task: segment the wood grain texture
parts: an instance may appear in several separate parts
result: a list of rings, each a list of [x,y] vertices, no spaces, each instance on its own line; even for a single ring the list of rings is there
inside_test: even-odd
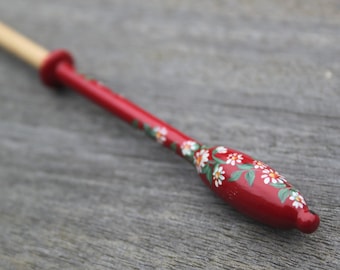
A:
[[[304,235],[296,231],[278,231],[259,224],[241,215],[226,205],[203,185],[190,165],[111,115],[70,91],[54,92],[41,85],[34,71],[1,50],[0,57],[0,269],[335,269],[339,267],[339,223],[340,201],[339,197],[340,115],[340,5],[338,0],[282,1],[258,0],[241,1],[151,0],[74,1],[13,0],[0,2],[0,19],[50,49],[64,47],[73,52],[80,70],[99,79],[148,110],[208,145],[222,144],[246,152],[267,162],[282,173],[301,190],[311,208],[322,216],[320,229],[312,235]]]

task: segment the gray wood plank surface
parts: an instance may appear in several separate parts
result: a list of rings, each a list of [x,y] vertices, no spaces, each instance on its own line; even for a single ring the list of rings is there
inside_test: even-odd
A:
[[[340,0],[281,1],[261,0],[238,1],[154,0],[71,1],[13,0],[0,2],[0,19],[50,49],[64,47],[73,52],[80,70],[99,79],[148,110],[192,136],[209,145],[222,144],[245,152],[262,159],[281,172],[301,190],[310,206],[322,218],[319,230],[309,236],[296,231],[279,231],[259,224],[241,215],[225,204],[203,185],[190,165],[119,120],[71,91],[56,92],[41,85],[35,71],[0,50],[0,269],[339,269],[340,88]]]

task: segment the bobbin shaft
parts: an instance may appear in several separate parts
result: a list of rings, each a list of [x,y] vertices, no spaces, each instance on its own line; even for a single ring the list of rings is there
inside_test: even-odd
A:
[[[60,83],[70,88],[91,100],[120,118],[126,122],[132,125],[136,128],[144,130],[146,134],[156,140],[164,146],[173,150],[179,155],[183,157],[180,147],[185,141],[193,141],[193,139],[176,129],[172,126],[158,118],[109,88],[95,80],[86,78],[75,71],[71,63],[64,61],[57,65],[55,70],[53,72]],[[49,58],[46,59],[39,74],[44,74],[44,67],[48,66]],[[51,55],[53,58],[53,53]]]
[[[32,66],[37,69],[39,69],[49,53],[48,50],[35,43],[29,39],[12,29],[4,24],[0,22],[0,46]]]
[[[94,80],[90,80],[75,71],[73,64],[73,60],[71,54],[64,50],[58,50],[50,52],[14,30],[0,22],[0,46],[40,71],[41,80],[48,86],[56,86],[65,85],[78,92],[137,128],[142,129],[149,135],[165,146],[172,149],[182,157],[182,154],[179,147],[183,142],[193,140],[188,136],[179,131],[170,125],[154,116],[110,89]],[[164,137],[166,131],[166,141]]]

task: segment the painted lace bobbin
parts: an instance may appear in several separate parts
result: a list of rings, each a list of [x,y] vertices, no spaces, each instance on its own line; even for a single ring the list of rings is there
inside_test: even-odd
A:
[[[223,199],[241,212],[255,219],[273,227],[285,229],[296,228],[305,233],[310,233],[316,230],[319,224],[319,217],[309,210],[304,199],[298,190],[291,185],[276,171],[261,161],[256,160],[241,152],[221,146],[209,148],[200,144],[175,128],[161,120],[97,81],[87,78],[76,71],[73,59],[70,53],[64,50],[58,50],[50,52],[0,22],[0,46],[22,59],[35,68],[39,70],[42,82],[46,85],[52,87],[67,86],[137,128],[143,130],[151,137],[161,144],[171,149],[192,163],[203,181],[208,186]]]

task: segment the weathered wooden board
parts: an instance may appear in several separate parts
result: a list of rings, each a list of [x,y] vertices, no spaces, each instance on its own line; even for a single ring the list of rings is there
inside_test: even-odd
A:
[[[190,165],[86,100],[69,91],[58,93],[41,85],[35,71],[0,50],[0,269],[336,269],[339,265],[340,91],[340,2],[336,0],[284,1],[257,0],[241,1],[151,0],[74,1],[13,0],[0,2],[0,19],[51,49],[65,47],[74,53],[80,70],[103,81],[138,104],[201,141],[211,145],[223,144],[248,153],[265,161],[281,172],[301,190],[312,209],[320,214],[322,220],[319,230],[310,236],[294,231],[278,231],[252,221],[233,210],[210,192],[201,182]]]

